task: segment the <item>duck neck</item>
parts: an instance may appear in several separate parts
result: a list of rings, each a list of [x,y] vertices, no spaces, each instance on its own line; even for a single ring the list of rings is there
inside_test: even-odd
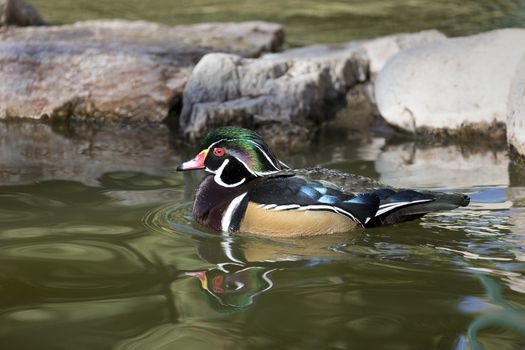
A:
[[[219,231],[222,229],[221,225],[222,217],[232,200],[246,192],[253,186],[255,181],[249,181],[238,186],[234,187],[227,187],[221,186],[214,181],[213,175],[208,175],[203,180],[198,187],[195,197],[193,208],[193,216],[196,221],[205,226],[213,229]]]

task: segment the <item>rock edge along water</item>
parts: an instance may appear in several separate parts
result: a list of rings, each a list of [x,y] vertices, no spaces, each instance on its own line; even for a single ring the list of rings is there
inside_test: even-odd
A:
[[[474,36],[448,39],[437,31],[398,35],[334,46],[317,45],[269,55],[253,60],[242,59],[281,49],[284,42],[283,30],[279,25],[263,22],[194,25],[171,27],[153,23],[114,20],[81,22],[73,25],[23,28],[9,27],[0,30],[0,75],[6,86],[0,86],[0,118],[18,117],[89,120],[116,120],[130,122],[177,120],[181,107],[180,130],[192,142],[214,127],[232,123],[254,128],[265,135],[302,144],[308,143],[313,133],[326,122],[345,128],[360,129],[369,122],[370,115],[380,113],[391,124],[410,131],[434,135],[442,132],[459,137],[480,134],[502,139],[506,115],[511,112],[506,103],[510,83],[508,77],[514,69],[523,45],[512,45],[522,39],[524,31],[519,29],[499,30]],[[435,98],[433,90],[437,81],[451,88],[438,90],[454,95],[459,102],[451,104],[448,98]],[[433,63],[441,57],[448,57],[459,62],[454,74],[441,74],[448,64]],[[416,63],[407,65],[423,72],[427,80],[408,79],[411,70],[397,69],[408,61]],[[436,107],[429,112],[417,107],[424,104],[425,96],[430,96]],[[238,55],[209,54],[193,71],[193,66],[207,53],[218,50]],[[478,67],[488,70],[479,74],[466,74]],[[433,51],[434,60],[427,60],[424,52]],[[461,59],[456,53],[458,46],[466,52]],[[438,77],[430,82],[428,76],[437,72]],[[482,97],[486,91],[491,91],[489,98]],[[6,4],[23,4],[9,0]],[[424,122],[431,115],[432,123]],[[377,99],[379,112],[374,108]],[[355,108],[366,111],[349,111]]]
[[[171,27],[142,21],[102,20],[82,22],[71,25],[40,27],[8,27],[0,29],[0,118],[14,117],[63,119],[68,118],[91,120],[115,120],[131,122],[160,122],[178,110],[183,88],[195,64],[204,54],[217,50],[252,57],[281,48],[285,37],[280,25],[266,22],[212,23]]]

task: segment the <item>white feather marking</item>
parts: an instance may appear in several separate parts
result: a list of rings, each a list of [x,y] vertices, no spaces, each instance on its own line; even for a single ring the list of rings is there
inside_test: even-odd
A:
[[[280,170],[278,167],[266,152],[255,142],[251,140],[248,141],[250,142],[255,145],[255,146],[265,157],[268,161],[277,171]]]
[[[286,210],[291,209],[295,209],[300,208],[300,205],[296,204],[291,204],[289,205],[279,205],[272,208],[271,210],[276,211]]]
[[[248,172],[250,172],[253,176],[257,177],[262,176],[273,174],[278,172],[276,169],[276,171],[258,172],[257,172],[253,170],[243,161],[239,158],[234,156],[232,156],[236,159],[246,168]]]
[[[221,139],[211,144],[207,149],[209,151],[211,148],[212,147],[217,144],[225,140],[228,140],[226,139]]]
[[[423,200],[419,200],[408,202],[404,202],[390,203],[382,205],[378,208],[380,208],[376,213],[375,215],[376,217],[381,215],[392,210],[400,207],[418,203],[433,201],[435,199],[425,199]]]
[[[232,218],[239,205],[245,196],[246,196],[247,192],[244,193],[236,197],[231,201],[223,215],[221,222],[221,227],[223,232],[229,232],[229,228],[231,223]]]
[[[260,172],[256,172],[254,173],[258,176],[264,176],[274,174],[280,172],[276,170],[277,171],[272,171]]]
[[[297,209],[302,211],[309,210],[323,210],[332,211],[338,214],[340,214],[348,217],[358,224],[362,225],[361,221],[358,219],[351,213],[340,208],[328,205],[310,205],[306,206],[301,206]]]
[[[264,155],[270,163],[276,170],[275,171],[257,172],[251,169],[247,164],[237,157],[235,157],[238,161],[242,163],[243,165],[247,170],[249,172],[256,177],[269,175],[272,174],[276,173],[280,171],[273,161],[272,161],[267,153],[259,147],[257,143],[253,141],[249,140],[248,141],[254,144]],[[231,139],[223,138],[211,144],[207,149],[209,151],[214,146],[219,143],[223,141],[229,141],[242,140],[240,139]],[[212,173],[218,173],[216,172],[220,170],[220,168],[215,172],[211,171],[210,169],[206,168],[206,170]],[[235,187],[233,186],[225,186],[228,187]]]
[[[223,181],[221,177],[225,167],[226,167],[229,162],[229,159],[225,159],[224,161],[215,173],[214,179],[217,184],[224,187],[229,187],[229,188],[238,186],[245,182],[246,178],[241,179],[241,180],[236,183],[232,184],[227,184]]]
[[[291,169],[288,165],[283,162],[279,160],[277,161],[281,164],[280,165],[288,169]]]

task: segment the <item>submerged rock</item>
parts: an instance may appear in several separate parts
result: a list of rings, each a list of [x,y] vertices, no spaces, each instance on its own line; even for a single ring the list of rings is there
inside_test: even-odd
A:
[[[112,119],[131,121],[163,121],[171,112],[178,113],[183,88],[196,62],[205,54],[214,50],[230,52],[249,57],[257,56],[261,53],[278,49],[283,44],[283,33],[280,25],[263,22],[225,23],[189,25],[173,27],[140,21],[109,20],[105,21],[91,21],[61,26],[21,28],[8,27],[0,31],[0,118],[13,117],[41,118]]]
[[[492,133],[500,126],[504,127],[507,115],[507,97],[518,61],[525,53],[525,29],[503,29],[477,35],[443,40],[404,51],[392,58],[379,73],[375,89],[378,107],[381,114],[389,123],[411,132],[426,130],[449,133]]]
[[[525,54],[521,59],[517,69],[514,75],[514,78],[510,90],[508,101],[507,128],[507,139],[508,143],[520,156],[525,157]]]
[[[406,48],[437,40],[441,40],[445,37],[437,31],[427,31],[419,33],[395,35],[370,41],[354,42],[338,46],[328,46],[320,45],[286,51],[282,53],[267,55],[259,59],[244,59],[237,55],[217,53],[206,55],[195,68],[184,92],[180,126],[184,135],[192,141],[200,139],[210,130],[222,125],[235,124],[259,130],[264,136],[286,140],[291,138],[307,140],[316,127],[333,119],[337,111],[344,107],[346,94],[353,87],[361,83],[368,82],[382,66],[388,57]],[[362,92],[354,95],[363,96]],[[271,133],[264,132],[269,128]]]
[[[0,0],[0,26],[14,25],[15,26],[34,26],[45,25],[46,23],[39,13],[29,4],[23,0]]]

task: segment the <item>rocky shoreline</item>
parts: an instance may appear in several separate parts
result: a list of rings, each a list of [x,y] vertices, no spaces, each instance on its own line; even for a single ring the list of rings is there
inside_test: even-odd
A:
[[[265,22],[215,23],[178,26],[173,27],[141,21],[101,20],[49,27],[35,10],[20,0],[0,0],[0,119],[16,119],[114,121],[129,123],[168,123],[189,141],[196,142],[209,130],[221,125],[236,124],[255,129],[272,143],[288,149],[303,148],[321,128],[332,127],[344,132],[359,133],[370,127],[373,117],[381,116],[390,126],[418,135],[443,135],[467,139],[473,135],[502,141],[505,137],[516,153],[525,156],[525,29],[503,29],[460,38],[449,38],[435,30],[332,45],[319,45],[285,50],[284,29],[278,24]]]
[[[66,118],[128,121],[133,122],[160,122],[178,112],[183,90],[194,66],[203,55],[218,49],[248,57],[256,56],[263,52],[279,49],[283,41],[282,27],[275,24],[259,22],[203,24],[173,27],[139,21],[99,20],[59,26],[17,27],[0,27],[0,118],[16,117],[62,119]],[[205,43],[202,38],[208,39]]]

